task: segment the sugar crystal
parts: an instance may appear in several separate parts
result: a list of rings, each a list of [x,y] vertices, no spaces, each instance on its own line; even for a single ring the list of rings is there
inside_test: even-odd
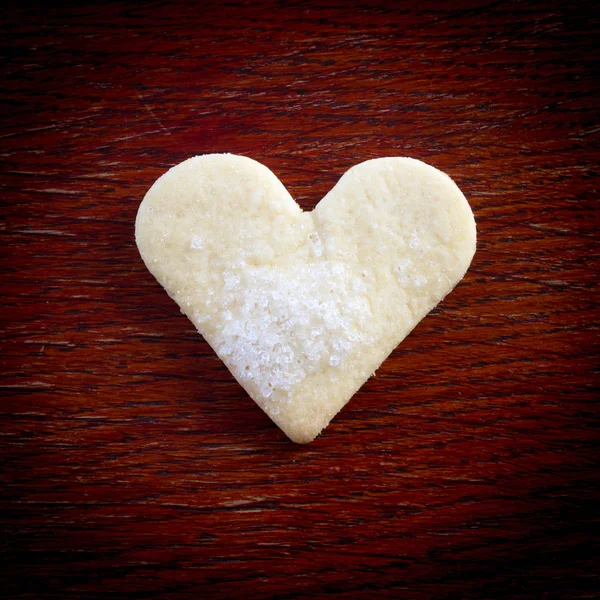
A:
[[[197,235],[193,235],[190,245],[191,250],[192,249],[202,249],[204,244],[203,241],[202,237],[201,237]]]

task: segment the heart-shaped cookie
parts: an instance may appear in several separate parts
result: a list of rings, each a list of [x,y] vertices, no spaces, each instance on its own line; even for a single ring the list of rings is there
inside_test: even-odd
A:
[[[174,167],[156,181],[143,200],[136,219],[136,241],[145,264],[198,329],[250,396],[293,441],[303,443],[313,440],[411,330],[462,278],[475,252],[476,232],[473,215],[463,194],[447,175],[417,160],[406,158],[381,158],[351,167],[312,212],[303,212],[270,169],[246,157],[224,154],[193,157]]]

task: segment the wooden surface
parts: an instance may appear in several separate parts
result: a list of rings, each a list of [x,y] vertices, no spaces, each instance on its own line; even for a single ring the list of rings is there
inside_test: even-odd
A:
[[[467,2],[442,11],[433,3],[371,3],[358,9],[335,0],[325,3],[146,4],[135,8],[115,3],[67,9],[14,5],[3,13],[1,158],[2,260],[1,591],[9,598],[338,598],[588,598],[600,595],[598,539],[599,462],[597,253],[600,29],[592,4]],[[169,167],[194,154],[228,151],[251,156],[273,169],[303,208],[311,209],[350,165],[374,157],[409,154],[450,173],[470,201],[478,223],[479,250],[464,281],[398,348],[316,442],[304,447],[292,444],[251,401],[146,270],[134,244],[133,219],[146,189]]]

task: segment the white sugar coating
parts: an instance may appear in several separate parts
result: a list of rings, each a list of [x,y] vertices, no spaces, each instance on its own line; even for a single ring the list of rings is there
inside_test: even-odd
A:
[[[351,168],[311,213],[302,211],[272,172],[252,159],[231,155],[210,155],[188,159],[162,176],[150,189],[140,207],[136,223],[136,241],[146,265],[207,340],[251,397],[294,442],[311,442],[411,330],[462,279],[475,250],[475,223],[467,201],[449,177],[424,163],[409,158],[387,158],[368,161]]]
[[[264,266],[244,268],[244,280],[228,271],[223,272],[224,288],[232,292],[223,298],[221,318],[224,323],[215,339],[215,350],[229,365],[235,376],[243,382],[251,382],[261,397],[282,401],[289,399],[289,391],[309,375],[320,370],[327,364],[336,366],[357,342],[368,343],[370,339],[368,325],[372,315],[368,300],[364,295],[367,285],[359,281],[359,288],[353,287],[354,279],[349,268],[342,264],[326,261],[318,263],[302,265],[292,271]]]

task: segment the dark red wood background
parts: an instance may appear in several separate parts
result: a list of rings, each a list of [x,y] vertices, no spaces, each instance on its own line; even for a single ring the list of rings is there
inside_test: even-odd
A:
[[[0,590],[9,598],[298,598],[328,596],[351,599],[460,597],[587,598],[600,594],[599,516],[598,297],[599,26],[593,4],[471,2],[440,10],[435,3],[371,3],[355,9],[331,0],[325,3],[119,4],[59,9],[15,4],[2,14],[2,110],[0,137],[2,228],[1,570]],[[350,165],[375,157],[408,154],[449,172],[469,198],[478,222],[479,249],[464,282],[416,329],[317,440],[308,446],[292,445],[245,394],[144,267],[134,244],[134,218],[145,191],[165,169],[195,154],[227,151],[251,156],[272,168],[304,208],[311,209]]]

